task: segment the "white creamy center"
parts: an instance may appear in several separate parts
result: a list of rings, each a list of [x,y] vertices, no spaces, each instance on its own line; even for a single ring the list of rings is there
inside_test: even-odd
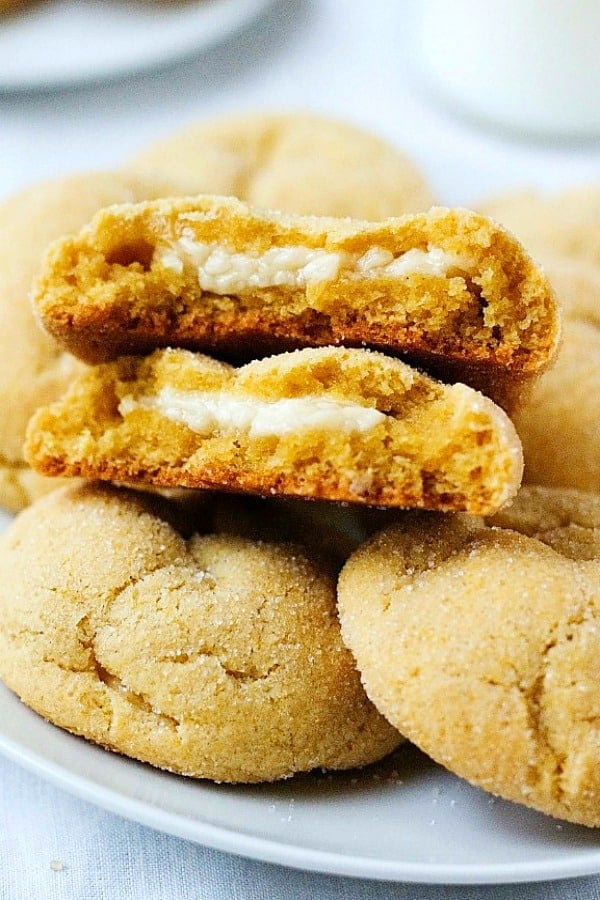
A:
[[[309,396],[268,401],[253,397],[235,398],[220,392],[186,391],[165,388],[155,395],[145,395],[138,398],[126,397],[120,402],[119,411],[123,416],[138,408],[153,409],[166,418],[185,425],[199,434],[208,435],[218,430],[245,432],[251,437],[282,436],[310,429],[349,433],[368,431],[386,419],[386,415],[378,410],[349,401],[331,399],[324,397]]]
[[[335,252],[299,246],[273,247],[261,253],[254,251],[236,252],[219,243],[197,241],[189,234],[185,234],[171,246],[164,249],[160,255],[161,265],[181,273],[187,263],[197,268],[199,285],[203,290],[218,294],[238,293],[244,290],[277,286],[302,287],[335,279],[342,270],[347,274],[369,278],[384,277],[399,278],[412,274],[444,276],[452,269],[469,270],[473,263],[468,259],[430,245],[427,250],[412,249],[396,257],[391,252],[376,246],[361,254],[344,251]]]

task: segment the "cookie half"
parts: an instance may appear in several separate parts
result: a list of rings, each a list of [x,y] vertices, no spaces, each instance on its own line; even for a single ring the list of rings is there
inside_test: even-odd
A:
[[[404,519],[358,549],[341,572],[338,593],[343,638],[354,653],[368,695],[391,723],[446,768],[493,793],[560,818],[590,826],[600,826],[600,748],[598,659],[600,652],[600,495],[534,490],[517,499],[512,513],[496,520],[513,528],[490,527],[464,516],[407,513]]]
[[[230,535],[194,535],[186,540],[171,524],[163,502],[107,487],[59,489],[24,512],[0,538],[0,558],[4,576],[0,592],[0,676],[35,711],[56,724],[118,752],[182,774],[219,781],[240,782],[270,781],[317,768],[343,769],[374,762],[395,748],[402,739],[366,699],[351,655],[342,643],[336,614],[335,577],[297,546],[264,543]]]
[[[253,492],[266,495],[297,496],[384,506],[410,506],[487,513],[497,510],[516,492],[522,473],[522,453],[514,427],[504,412],[483,395],[461,384],[446,386],[383,354],[358,349],[323,348],[307,349],[252,362],[239,369],[186,350],[155,351],[150,357],[128,357],[90,369],[59,402],[36,413],[29,426],[26,454],[35,469],[49,475],[74,475],[120,482]]]
[[[514,239],[487,219],[465,210],[434,209],[427,213],[377,223],[296,216],[256,209],[231,198],[204,197],[125,205],[102,211],[79,235],[56,243],[49,252],[35,290],[34,305],[46,329],[71,352],[89,362],[105,361],[118,355],[146,352],[160,346],[178,346],[242,360],[298,347],[330,345],[369,346],[407,357],[448,381],[463,380],[502,402],[540,373],[554,356],[559,332],[556,303],[548,281]]]

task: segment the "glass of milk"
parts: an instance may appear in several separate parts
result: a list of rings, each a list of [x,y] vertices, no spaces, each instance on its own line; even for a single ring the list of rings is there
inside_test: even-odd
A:
[[[421,69],[429,84],[463,110],[497,125],[538,135],[591,136],[600,133],[600,0],[418,0],[415,11],[416,42]]]

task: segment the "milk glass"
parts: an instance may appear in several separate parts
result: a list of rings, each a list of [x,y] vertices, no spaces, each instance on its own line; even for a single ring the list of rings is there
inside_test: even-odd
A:
[[[461,109],[491,123],[525,132],[552,135],[600,135],[600,0],[441,0],[418,0],[416,7],[416,45],[423,74],[431,86]]]

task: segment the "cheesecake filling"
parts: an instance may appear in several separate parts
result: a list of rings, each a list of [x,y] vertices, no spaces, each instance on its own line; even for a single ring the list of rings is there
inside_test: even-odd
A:
[[[321,396],[309,396],[269,400],[253,397],[235,397],[225,392],[183,391],[165,387],[155,395],[127,396],[120,401],[119,412],[124,416],[138,409],[149,409],[172,421],[184,424],[192,430],[206,437],[216,432],[244,432],[252,438],[289,435],[308,430],[330,431],[336,433],[361,433],[369,431],[388,417],[377,409],[353,402]]]
[[[288,246],[272,247],[262,252],[248,250],[239,253],[218,242],[196,241],[190,233],[184,232],[179,239],[159,253],[160,264],[180,274],[187,265],[197,269],[198,283],[202,290],[217,294],[239,293],[249,289],[282,286],[298,288],[334,280],[341,274],[369,279],[383,277],[399,279],[412,274],[443,277],[454,271],[469,272],[473,267],[472,260],[431,245],[426,250],[412,249],[397,256],[381,247],[375,246],[361,254],[347,251],[332,251],[301,246]]]

